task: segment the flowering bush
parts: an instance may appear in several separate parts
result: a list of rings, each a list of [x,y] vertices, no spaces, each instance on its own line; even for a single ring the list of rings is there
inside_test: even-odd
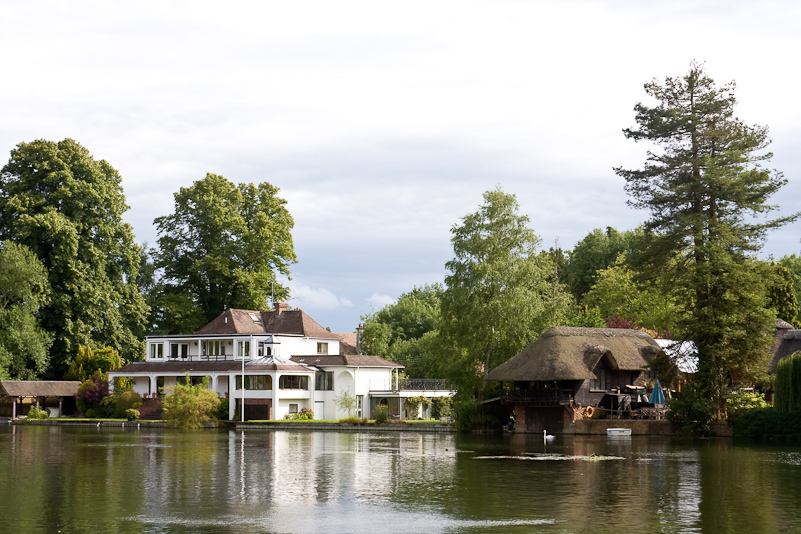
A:
[[[314,414],[312,409],[306,408],[302,408],[299,412],[286,414],[284,418],[286,420],[314,420]]]

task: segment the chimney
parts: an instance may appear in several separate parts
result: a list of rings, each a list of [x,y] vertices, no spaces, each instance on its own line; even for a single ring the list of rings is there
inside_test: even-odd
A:
[[[276,302],[275,304],[275,308],[274,312],[276,316],[278,316],[284,311],[287,309],[288,305],[285,303]]]
[[[356,330],[356,352],[359,356],[361,354],[360,341],[361,335],[363,331],[364,327],[360,322]]]

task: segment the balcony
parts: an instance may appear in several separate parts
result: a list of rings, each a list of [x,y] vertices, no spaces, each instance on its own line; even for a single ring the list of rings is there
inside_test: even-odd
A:
[[[515,390],[504,392],[501,397],[501,403],[518,404],[562,405],[569,404],[573,401],[573,394],[572,390],[567,389],[534,389],[530,390]]]
[[[396,391],[400,390],[413,391],[451,391],[453,388],[449,381],[444,379],[430,379],[407,378],[398,380],[397,390],[395,386],[395,380],[370,380],[370,391]]]

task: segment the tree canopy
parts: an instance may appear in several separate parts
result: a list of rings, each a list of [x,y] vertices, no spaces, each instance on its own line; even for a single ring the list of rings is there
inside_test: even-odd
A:
[[[45,267],[51,291],[50,300],[39,309],[41,327],[54,336],[49,376],[60,377],[80,345],[104,343],[117,348],[126,360],[142,359],[143,344],[133,333],[144,321],[146,305],[136,286],[139,262],[139,248],[134,242],[131,227],[122,221],[122,214],[127,210],[119,173],[105,160],[95,160],[86,149],[74,140],[66,139],[59,142],[41,140],[19,144],[11,153],[10,161],[0,170],[0,239],[19,243],[27,246]]]
[[[541,239],[528,227],[529,218],[518,213],[519,207],[515,196],[498,189],[484,192],[484,203],[477,212],[467,215],[451,229],[454,258],[446,264],[446,288],[442,296],[440,333],[444,350],[438,353],[438,364],[459,389],[460,394],[468,395],[483,389],[483,379],[490,370],[516,354],[549,327],[562,321],[567,314],[571,299],[558,282],[553,263],[546,255],[536,253]]]
[[[218,315],[226,308],[266,309],[268,296],[273,292],[277,300],[288,298],[288,290],[276,281],[276,273],[289,276],[289,266],[296,261],[291,232],[294,222],[286,207],[286,201],[278,196],[278,189],[268,183],[254,184],[234,184],[221,176],[209,173],[205,178],[176,193],[174,213],[156,219],[159,249],[155,255],[155,265],[164,270],[158,305],[162,306],[161,317],[171,321],[166,333],[183,333],[193,331]],[[184,321],[175,321],[180,316]]]
[[[52,342],[52,335],[40,328],[38,316],[39,310],[46,303],[50,289],[45,268],[32,252],[24,246],[10,241],[0,242],[0,379],[18,379],[25,380],[34,379],[47,369],[49,358],[48,350]]]
[[[768,306],[763,272],[750,255],[759,249],[767,231],[795,219],[796,215],[766,221],[760,218],[775,208],[766,201],[787,182],[781,174],[761,167],[771,156],[765,149],[769,142],[766,127],[748,125],[734,116],[734,81],[719,88],[699,64],[693,63],[686,75],[647,83],[644,91],[657,102],[652,107],[639,102],[635,107],[637,128],[624,129],[625,136],[636,141],[650,141],[660,148],[655,152],[649,151],[644,168],[633,170],[615,168],[616,173],[625,178],[631,206],[649,211],[650,218],[645,225],[646,236],[638,260],[641,272],[662,272],[671,268],[671,278],[690,290],[692,297],[683,303],[686,311],[683,327],[687,338],[695,342],[699,352],[699,380],[712,399],[720,417],[726,414],[725,393],[732,383],[752,381],[767,364],[775,318]]]
[[[631,251],[636,245],[637,239],[642,236],[642,228],[632,231],[621,232],[608,226],[605,230],[595,229],[577,243],[573,250],[569,252],[569,258],[564,267],[564,281],[578,302],[594,284],[600,271],[614,264],[621,253]]]

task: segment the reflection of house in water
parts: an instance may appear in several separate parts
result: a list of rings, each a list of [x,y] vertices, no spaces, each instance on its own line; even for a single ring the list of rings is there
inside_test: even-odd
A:
[[[244,396],[244,419],[277,419],[307,409],[313,410],[316,419],[335,419],[349,415],[334,399],[346,392],[355,402],[352,415],[370,418],[377,403],[402,405],[402,399],[422,394],[427,397],[450,395],[450,391],[431,389],[423,392],[405,391],[397,373],[403,366],[380,357],[358,354],[358,335],[330,333],[300,309],[292,310],[285,304],[276,302],[274,310],[269,312],[228,309],[194,334],[147,336],[146,361],[132,363],[109,373],[110,381],[117,377],[131,377],[134,390],[147,398],[155,398],[163,394],[165,388],[186,380],[187,374],[191,383],[198,383],[209,376],[209,387],[223,397],[230,398],[229,417],[233,419]]]
[[[624,389],[628,386],[641,384],[648,376],[649,361],[663,351],[651,336],[640,330],[599,328],[553,327],[518,354],[489,373],[488,380],[510,383],[499,401],[513,408],[516,431],[540,432],[544,429],[559,432],[574,418],[574,407],[596,407],[608,393]]]

